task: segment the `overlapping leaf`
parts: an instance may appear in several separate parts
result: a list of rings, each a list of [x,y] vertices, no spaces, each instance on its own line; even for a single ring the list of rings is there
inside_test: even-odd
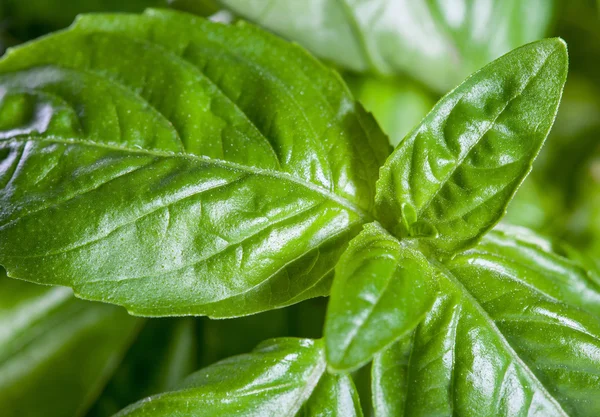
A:
[[[370,117],[355,103],[339,78],[300,49],[247,25],[225,26],[176,12],[150,11],[142,15],[100,15],[80,18],[74,27],[9,52],[0,63],[0,83],[3,92],[0,113],[0,202],[0,262],[11,276],[43,283],[73,286],[79,296],[125,305],[133,313],[147,315],[203,314],[225,318],[270,309],[327,293],[333,267],[347,242],[372,215],[374,190],[379,168],[389,151],[386,139]]]
[[[70,289],[58,287],[45,287],[6,278],[4,271],[0,271],[0,414],[4,417],[36,417],[40,416],[65,417],[81,416],[87,411],[114,370],[137,332],[141,320],[128,316],[121,308],[76,300]]]
[[[458,256],[447,265],[449,269],[440,281],[442,295],[414,334],[378,356],[373,365],[373,399],[377,416],[411,416],[436,414],[464,416],[492,415],[497,416],[596,416],[600,411],[598,388],[600,381],[600,280],[573,256],[553,252],[548,240],[519,229],[500,229],[491,233],[476,247]]]
[[[505,0],[452,2],[436,0],[314,0],[306,3],[293,0],[220,0],[237,13],[305,46],[319,56],[354,71],[368,71],[386,74],[407,73],[443,93],[458,84],[461,80],[487,63],[512,49],[545,36],[553,16],[554,0]]]
[[[191,417],[215,416],[264,417],[297,416],[314,417],[321,416],[344,417],[363,416],[352,380],[346,375],[339,376],[327,374],[322,342],[308,339],[275,339],[260,345],[251,353],[230,358],[199,371],[180,386],[179,390],[158,395],[132,405],[119,413],[117,417],[130,416],[163,417],[175,415],[185,415]]]

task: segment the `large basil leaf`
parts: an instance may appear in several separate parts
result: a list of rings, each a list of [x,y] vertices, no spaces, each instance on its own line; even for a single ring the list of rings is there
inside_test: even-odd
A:
[[[41,416],[70,417],[82,415],[93,402],[121,359],[137,331],[140,321],[128,315],[120,308],[75,299],[70,289],[59,287],[44,287],[6,278],[4,271],[0,270],[0,414],[4,417],[37,417]]]
[[[229,358],[206,368],[189,377],[181,386],[179,390],[158,395],[131,405],[116,416],[126,416],[165,417],[175,415],[194,417],[233,416],[278,417],[283,415],[312,417],[321,416],[357,417],[362,415],[355,388],[350,377],[346,375],[333,375],[326,373],[326,366],[322,342],[308,339],[289,339],[283,338],[262,343],[252,353]]]
[[[355,102],[337,75],[298,48],[244,23],[229,27],[177,12],[149,11],[143,15],[96,15],[80,18],[73,28],[10,51],[0,62],[0,84],[5,91],[0,112],[0,198],[0,262],[11,276],[37,282],[72,286],[78,296],[124,305],[134,314],[151,315],[203,314],[218,317],[230,317],[270,309],[328,293],[333,266],[351,238],[371,219],[378,168],[388,155],[389,145],[372,118]]]
[[[407,73],[443,93],[457,84],[468,75],[494,59],[514,48],[543,37],[546,33],[553,14],[554,0],[502,0],[453,2],[438,0],[315,0],[306,3],[293,0],[220,0],[223,4],[240,14],[290,39],[298,41],[319,56],[355,71],[369,71],[388,75],[403,72]]]
[[[352,241],[336,267],[324,331],[328,364],[334,369],[349,370],[357,368],[371,360],[374,354],[415,328],[432,306],[437,292],[436,272],[421,253],[400,242],[376,224],[368,224],[360,234]]]
[[[492,232],[476,247],[459,255],[447,265],[449,269],[440,282],[442,294],[414,334],[376,357],[373,367],[373,399],[377,416],[455,415],[460,416],[597,416],[600,412],[600,311],[599,280],[588,273],[574,256],[554,252],[548,241],[522,229],[503,228]]]
[[[509,201],[528,172],[554,121],[567,73],[567,56],[565,43],[558,39],[549,39],[527,45],[505,55],[474,74],[440,101],[418,127],[399,144],[382,169],[377,192],[378,217],[387,229],[402,237],[421,237],[422,248],[444,257],[472,245],[501,218]]]

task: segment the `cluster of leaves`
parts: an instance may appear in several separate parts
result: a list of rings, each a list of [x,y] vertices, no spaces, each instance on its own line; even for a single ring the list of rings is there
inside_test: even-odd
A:
[[[299,47],[248,23],[223,24],[178,11],[149,9],[140,14],[82,14],[69,28],[8,51],[0,61],[0,264],[6,270],[0,280],[0,409],[5,416],[288,416],[437,415],[478,416],[596,416],[600,414],[600,275],[592,241],[583,248],[593,257],[519,226],[498,225],[554,124],[567,75],[566,43],[556,38],[540,40],[548,31],[557,5],[543,0],[451,3],[395,1],[222,1],[231,11],[299,43],[342,71],[357,97],[374,111],[392,141],[356,100],[338,73]],[[548,219],[543,201],[535,196],[564,151],[567,138],[548,151],[539,174],[520,194],[511,222],[531,223],[531,206]],[[552,190],[578,183],[579,158],[563,184],[552,185]],[[207,2],[184,1],[199,14],[214,10]],[[471,73],[467,79],[444,96],[420,122],[436,95],[445,92]],[[19,17],[21,2],[7,2],[6,10]],[[90,2],[88,10],[110,10],[118,6]],[[206,316],[210,318],[142,318],[133,316]],[[578,155],[589,154],[589,143],[581,140]],[[545,220],[529,225],[549,231]],[[569,237],[567,221],[558,234]],[[573,139],[568,129],[556,133]]]

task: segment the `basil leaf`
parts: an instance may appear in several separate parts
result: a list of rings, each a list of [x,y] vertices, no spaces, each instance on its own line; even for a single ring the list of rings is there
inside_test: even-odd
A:
[[[73,28],[12,50],[0,62],[0,83],[6,91],[0,111],[0,170],[0,262],[11,276],[46,284],[70,285],[80,297],[124,305],[134,314],[157,316],[190,314],[231,317],[272,309],[328,293],[333,266],[348,242],[371,217],[378,168],[388,154],[389,145],[372,118],[355,102],[337,75],[298,48],[246,24],[227,26],[176,12],[150,11],[143,15],[96,15],[80,18]]]
[[[179,414],[194,417],[222,415],[276,417],[283,415],[294,416],[362,416],[358,399],[352,380],[346,375],[335,375],[327,374],[322,342],[317,340],[284,338],[261,343],[252,353],[229,358],[206,368],[189,377],[181,386],[179,390],[155,396],[131,405],[116,416],[134,416],[159,417]]]
[[[376,416],[451,414],[462,416],[492,415],[497,416],[532,415],[555,416],[597,416],[600,412],[600,398],[597,394],[600,381],[600,326],[598,281],[586,274],[581,265],[570,253],[554,253],[546,240],[521,229],[503,228],[493,232],[478,246],[459,255],[448,264],[449,271],[440,279],[442,294],[413,335],[376,357],[373,367],[373,387]]]
[[[509,201],[528,172],[554,121],[567,71],[566,45],[559,39],[548,39],[524,46],[498,59],[473,75],[442,99],[417,128],[400,143],[381,170],[377,193],[378,217],[387,229],[401,237],[420,238],[422,249],[443,258],[471,246],[501,218]]]
[[[357,100],[363,104],[368,111],[372,112],[383,130],[389,137],[390,143],[395,146],[423,119],[435,103],[431,95],[423,88],[407,79],[400,78],[392,79],[380,79],[372,77],[347,74],[343,77]]]
[[[487,63],[514,48],[543,37],[551,22],[556,2],[544,0],[495,0],[484,2],[463,2],[395,0],[319,0],[306,3],[293,0],[220,0],[235,12],[303,45],[319,56],[351,70],[360,72],[369,71],[387,75],[401,73],[407,73],[438,91],[444,92]]]
[[[39,286],[16,280],[7,279],[4,272],[0,269],[0,408],[3,417],[65,416],[80,416],[88,409],[114,370],[137,331],[140,321],[128,315],[119,308],[76,300],[68,288]]]
[[[368,224],[360,234],[352,241],[337,265],[329,303],[324,331],[328,364],[335,370],[353,370],[370,361],[373,355],[399,338],[414,329],[431,307],[435,299],[437,288],[435,271],[421,253],[401,243],[376,224]]]
[[[198,346],[197,324],[194,318],[164,318],[160,319],[148,320],[98,400],[86,416],[91,417],[111,416],[129,404],[145,397],[171,389],[181,382],[197,368]]]

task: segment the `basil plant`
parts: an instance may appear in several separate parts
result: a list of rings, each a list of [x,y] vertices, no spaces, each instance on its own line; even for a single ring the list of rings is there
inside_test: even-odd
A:
[[[600,277],[595,263],[572,247],[518,226],[498,225],[554,124],[568,70],[567,46],[559,37],[525,44],[488,63],[444,96],[393,149],[372,115],[356,102],[339,74],[303,49],[244,21],[226,25],[177,11],[150,9],[141,14],[82,14],[71,27],[8,50],[0,61],[0,303],[0,416],[113,416],[117,417],[292,416],[464,416],[600,416]],[[312,339],[279,323],[282,312],[293,312],[297,326],[321,325],[309,298],[329,296],[323,327]],[[433,67],[421,76],[439,88],[453,82],[460,68]],[[258,333],[268,338],[246,354],[235,350]],[[214,348],[210,365],[196,358]],[[220,329],[198,337],[199,327]],[[479,67],[480,55],[463,64]],[[167,316],[208,316],[203,320]]]

